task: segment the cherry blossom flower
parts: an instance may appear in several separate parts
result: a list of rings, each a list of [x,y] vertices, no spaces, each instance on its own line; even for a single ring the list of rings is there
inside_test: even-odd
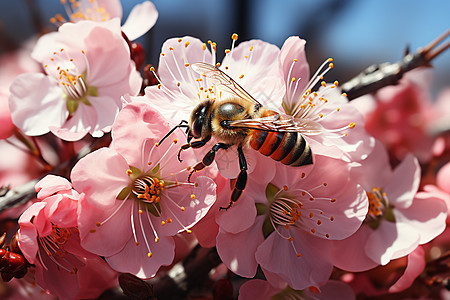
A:
[[[259,263],[266,275],[272,273],[283,279],[291,287],[298,290],[304,289],[312,285],[317,286],[327,281],[333,268],[332,261],[331,240],[346,238],[356,231],[366,215],[368,204],[366,195],[360,186],[349,180],[349,164],[343,161],[325,156],[317,155],[314,167],[291,168],[277,163],[275,172],[265,172],[260,163],[254,173],[260,175],[250,177],[245,194],[227,211],[216,214],[216,220],[220,227],[217,237],[217,250],[223,262],[236,274],[246,277],[254,277]],[[228,200],[219,196],[218,203]]]
[[[71,22],[77,22],[83,20],[90,20],[99,22],[103,22],[115,18],[122,19],[122,6],[119,0],[83,0],[69,1],[64,0],[60,2],[65,6],[65,10]],[[154,26],[158,17],[158,13],[153,3],[149,1],[145,1],[133,7],[126,21],[122,26],[122,30],[129,40],[135,40],[144,34]],[[61,24],[67,22],[62,15],[59,14],[49,20],[53,23],[59,23]]]
[[[19,75],[14,81],[11,86],[10,108],[13,122],[28,135],[34,136],[44,134],[50,131],[62,139],[71,141],[80,139],[88,132],[95,137],[99,137],[110,130],[112,124],[121,106],[120,96],[128,93],[133,95],[138,94],[142,80],[130,58],[130,52],[126,43],[121,36],[119,20],[114,19],[106,22],[81,21],[77,23],[67,23],[61,26],[55,37],[60,47],[51,49],[46,48],[48,54],[53,53],[43,62],[47,75],[39,73],[31,73]]]
[[[347,156],[352,160],[359,160],[365,158],[374,146],[374,139],[365,132],[363,117],[353,105],[349,103],[345,95],[339,93],[337,80],[332,84],[326,84],[323,80],[324,75],[334,67],[331,57],[325,61],[309,80],[309,67],[305,54],[305,47],[306,41],[296,36],[292,36],[287,39],[281,49],[279,56],[279,63],[283,76],[286,92],[282,100],[281,105],[285,113],[306,122],[307,130],[302,133],[310,145],[313,153],[324,153],[336,157],[343,155]],[[341,152],[327,153],[327,148],[322,146],[333,146],[337,146]],[[321,82],[321,88],[314,92],[314,86]]]
[[[81,248],[77,225],[77,215],[78,203],[85,196],[72,189],[71,183],[65,179],[52,175],[48,175],[36,184],[37,197],[43,201],[35,203],[24,212],[19,220],[19,247],[28,261],[36,266],[36,282],[42,287],[48,290],[61,299],[88,298],[96,298],[105,290],[115,285],[117,274],[109,268],[107,264],[99,257]],[[95,282],[88,279],[95,277]]]
[[[439,111],[434,110],[429,90],[431,83],[431,71],[424,69],[418,69],[406,73],[397,85],[388,86],[381,89],[373,96],[364,96],[354,101],[354,104],[364,112],[366,121],[364,126],[368,132],[383,143],[398,161],[402,160],[408,153],[412,153],[421,161],[428,161],[431,156],[431,151],[434,139],[429,129],[434,120],[441,114]]]
[[[190,165],[197,160],[187,151],[182,164],[176,158],[178,147],[173,147],[177,141],[186,137],[181,130],[174,132],[174,143],[165,142],[159,146],[154,145],[170,130],[169,123],[165,119],[147,104],[138,103],[125,106],[117,118],[112,131],[113,139],[111,148],[102,148],[88,155],[79,161],[72,170],[71,178],[75,187],[86,194],[86,198],[82,201],[79,222],[81,241],[83,247],[94,253],[105,256],[107,261],[116,271],[132,273],[141,278],[149,278],[155,275],[161,265],[170,265],[174,258],[174,245],[173,236],[179,232],[187,231],[206,214],[215,200],[215,183],[209,178],[202,176],[193,176],[190,182],[186,182],[189,173]]]
[[[279,48],[271,44],[258,40],[253,40],[241,43],[234,47],[238,35],[233,35],[233,41],[231,49],[225,50],[226,54],[222,64],[217,63],[216,56],[217,45],[213,42],[204,43],[194,37],[173,38],[166,41],[163,45],[158,70],[159,85],[146,88],[144,97],[135,98],[131,97],[130,101],[144,101],[150,103],[167,118],[177,124],[182,120],[188,120],[193,109],[205,99],[217,96],[211,87],[215,85],[216,81],[206,78],[192,69],[191,64],[201,62],[217,65],[260,102],[269,107],[272,99],[281,99],[283,95],[282,80],[278,73],[276,58],[279,52]],[[239,172],[236,147],[231,147],[227,150],[218,151],[216,155],[216,162],[222,175],[228,178],[235,178]],[[243,149],[248,162],[256,161],[255,156],[260,156],[254,150]],[[254,163],[249,163],[248,173],[253,172]],[[213,145],[215,139],[209,143]]]
[[[293,299],[316,300],[336,299],[349,300],[355,299],[354,291],[348,285],[342,282],[334,280],[331,280],[319,288],[313,287],[307,288],[303,290],[295,290],[287,286],[280,288],[272,286],[268,281],[258,279],[254,279],[246,282],[240,287],[238,300],[257,299],[263,300],[280,299]]]
[[[378,265],[386,265],[390,260],[402,257],[410,253],[420,245],[428,242],[444,231],[447,212],[445,201],[436,194],[424,192],[417,193],[420,180],[420,167],[416,158],[408,154],[403,161],[397,166],[395,170],[391,170],[386,149],[378,141],[373,151],[359,166],[352,169],[352,178],[361,184],[366,191],[369,201],[369,211],[361,228],[353,235],[345,240],[335,241],[335,266],[350,271],[362,271],[370,269]]]

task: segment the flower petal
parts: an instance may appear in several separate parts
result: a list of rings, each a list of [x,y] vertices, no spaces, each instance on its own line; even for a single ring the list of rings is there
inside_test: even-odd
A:
[[[153,3],[149,1],[145,1],[134,6],[131,11],[126,21],[122,26],[122,30],[130,41],[132,41],[138,38],[143,35],[154,26],[158,17],[158,12],[155,7]]]

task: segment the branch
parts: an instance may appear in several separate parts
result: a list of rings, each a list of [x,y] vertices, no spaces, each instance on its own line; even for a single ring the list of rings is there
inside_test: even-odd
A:
[[[384,63],[380,65],[372,65],[355,77],[342,85],[342,91],[346,93],[349,100],[352,100],[361,96],[372,93],[386,86],[397,84],[402,77],[404,73],[419,67],[429,67],[432,59],[450,47],[450,41],[440,47],[436,48],[437,45],[447,38],[450,34],[450,30],[448,30],[424,48],[420,48],[414,53],[409,53],[405,55],[401,61],[394,63]]]

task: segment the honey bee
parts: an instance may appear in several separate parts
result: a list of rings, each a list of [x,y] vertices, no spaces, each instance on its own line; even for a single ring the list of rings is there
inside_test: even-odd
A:
[[[189,122],[183,121],[175,127],[162,139],[160,143],[178,127],[186,127],[187,139],[187,144],[182,145],[178,153],[178,158],[181,162],[180,153],[189,148],[199,148],[205,146],[210,140],[214,136],[218,142],[211,149],[203,158],[201,162],[197,163],[191,171],[188,181],[194,172],[199,171],[212,164],[215,158],[215,153],[221,149],[227,149],[233,145],[237,146],[240,171],[235,183],[228,206],[219,208],[227,210],[238,200],[247,184],[247,163],[243,151],[243,147],[250,147],[269,157],[286,165],[297,167],[313,163],[312,152],[302,133],[316,134],[320,129],[320,125],[312,121],[300,119],[264,108],[262,105],[229,76],[215,66],[205,63],[196,63],[191,65],[195,72],[219,82],[216,87],[223,89],[227,96],[220,99],[206,99],[196,106],[192,111]]]

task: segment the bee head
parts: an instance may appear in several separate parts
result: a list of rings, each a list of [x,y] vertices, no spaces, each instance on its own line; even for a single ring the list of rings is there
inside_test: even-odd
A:
[[[188,140],[189,138],[190,137],[199,138],[202,136],[202,132],[205,127],[206,123],[205,123],[209,113],[210,108],[212,104],[212,102],[206,101],[201,103],[193,110],[190,118],[189,127]]]

